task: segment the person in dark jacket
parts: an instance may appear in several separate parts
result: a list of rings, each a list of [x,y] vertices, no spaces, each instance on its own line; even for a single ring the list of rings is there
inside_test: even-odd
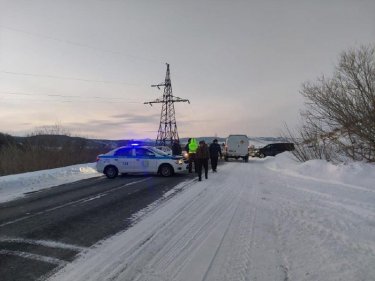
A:
[[[200,182],[202,179],[202,167],[204,167],[205,173],[205,177],[207,180],[208,176],[208,161],[210,157],[210,155],[208,147],[205,141],[200,141],[197,150],[196,149],[195,159],[197,167],[197,171],[199,180]]]
[[[182,151],[181,146],[178,140],[174,140],[174,141],[172,145],[172,155],[181,155],[182,153]]]
[[[220,145],[218,143],[217,139],[215,139],[214,138],[213,143],[210,144],[209,149],[210,157],[211,161],[211,165],[213,172],[216,172],[217,170],[218,159],[220,155],[220,158],[222,158],[222,153]]]
[[[188,154],[189,152],[189,145],[191,141],[191,138],[189,138],[187,143],[185,147],[185,150]]]

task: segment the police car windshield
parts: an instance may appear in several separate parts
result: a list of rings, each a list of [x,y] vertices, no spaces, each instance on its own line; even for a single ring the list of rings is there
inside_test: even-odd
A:
[[[160,155],[167,156],[169,155],[163,151],[159,149],[154,147],[150,147],[151,150],[156,153]]]

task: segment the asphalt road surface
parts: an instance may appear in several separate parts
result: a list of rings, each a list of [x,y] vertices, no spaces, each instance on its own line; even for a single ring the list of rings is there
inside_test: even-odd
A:
[[[59,186],[33,193],[22,199],[0,204],[0,281],[6,281],[15,280],[20,281],[40,280],[51,274],[55,270],[74,260],[77,254],[101,240],[129,227],[133,222],[132,215],[144,208],[156,200],[162,200],[164,194],[178,184],[193,178],[194,174],[184,174],[166,178],[155,176],[125,176],[110,180],[104,177],[88,179],[73,183]]]

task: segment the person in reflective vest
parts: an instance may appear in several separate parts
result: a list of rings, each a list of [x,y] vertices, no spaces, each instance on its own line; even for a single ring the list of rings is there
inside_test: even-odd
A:
[[[196,151],[198,147],[197,141],[195,138],[191,138],[188,143],[188,147],[189,163],[189,173],[192,173],[192,166],[194,162],[194,169],[195,173],[197,171],[196,166],[195,159]]]

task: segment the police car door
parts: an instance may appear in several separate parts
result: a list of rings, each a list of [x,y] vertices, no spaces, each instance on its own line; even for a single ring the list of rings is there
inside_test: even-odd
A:
[[[157,161],[155,153],[145,148],[136,148],[135,151],[135,156],[134,167],[136,172],[148,172],[146,173],[153,172],[157,172]]]
[[[121,174],[122,173],[133,172],[134,168],[134,165],[133,148],[122,148],[118,150],[117,150],[114,155],[115,164]]]

